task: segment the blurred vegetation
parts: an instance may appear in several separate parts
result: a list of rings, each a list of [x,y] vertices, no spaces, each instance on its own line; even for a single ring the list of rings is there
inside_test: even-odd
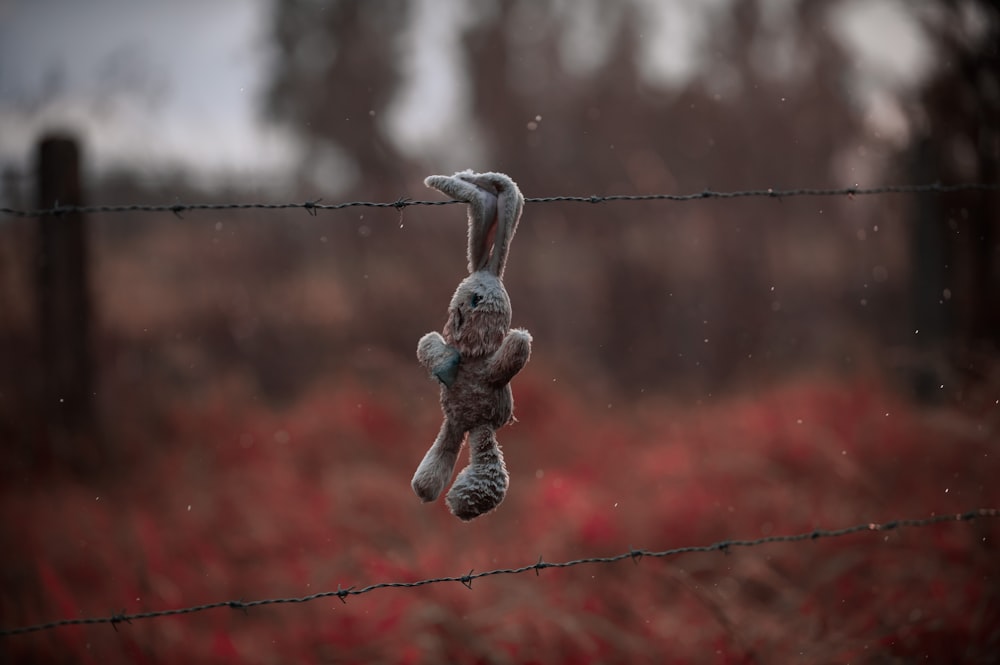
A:
[[[132,400],[123,401],[119,425],[134,443],[129,473],[84,483],[26,478],[0,466],[1,627],[234,600],[297,596],[381,582],[408,581],[552,561],[617,554],[632,548],[662,549],[947,513],[1000,503],[996,474],[995,409],[979,420],[948,409],[916,410],[871,380],[831,382],[814,378],[692,409],[650,396],[632,404],[596,405],[529,373],[515,384],[521,422],[501,432],[513,483],[498,512],[466,524],[454,519],[441,504],[421,505],[408,486],[417,435],[430,439],[440,423],[431,396],[414,408],[408,385],[394,391],[343,381],[318,386],[290,407],[275,409],[236,402],[228,385],[165,417],[160,433],[128,416]],[[936,662],[991,663],[1000,647],[999,521],[984,519],[969,523],[672,557],[476,580],[470,591],[457,583],[378,591],[355,598],[253,608],[246,613],[225,609],[110,626],[79,626],[0,639],[0,652],[11,662],[148,663],[581,663]],[[166,445],[141,447],[155,435]]]

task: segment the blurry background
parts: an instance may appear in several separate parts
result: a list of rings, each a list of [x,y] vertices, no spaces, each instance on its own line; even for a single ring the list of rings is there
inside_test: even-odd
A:
[[[146,578],[158,564],[170,586],[188,574],[134,553],[164,549],[164,530],[191,562],[220,561],[215,595],[261,595],[232,560],[236,548],[280,573],[273,593],[297,593],[306,578],[325,585],[367,558],[324,539],[275,533],[308,504],[329,524],[356,526],[387,561],[407,560],[416,576],[468,568],[476,547],[495,554],[497,533],[523,534],[536,491],[565,510],[560,521],[531,527],[573,556],[573,519],[590,525],[585,545],[616,550],[669,534],[701,539],[717,532],[674,530],[695,504],[721,536],[757,535],[762,525],[812,526],[825,518],[888,519],[844,500],[879,464],[843,468],[842,450],[877,451],[894,471],[902,456],[934,478],[934,498],[965,481],[965,508],[996,499],[995,454],[1000,326],[999,195],[982,191],[949,194],[526,206],[505,278],[518,324],[534,334],[534,357],[514,383],[521,423],[501,434],[514,475],[511,498],[499,513],[461,531],[439,506],[414,505],[408,477],[438,427],[437,394],[413,356],[417,338],[444,323],[446,306],[465,266],[465,216],[457,206],[372,209],[99,214],[48,219],[0,215],[0,432],[7,480],[3,625],[105,611],[129,600],[107,569],[132,561],[137,609],[188,602]],[[87,205],[433,199],[422,177],[466,168],[506,171],[530,197],[998,181],[1000,148],[1000,8],[992,1],[813,0],[277,1],[5,0],[0,8],[0,206],[23,211],[76,201]],[[53,561],[57,549],[79,563],[87,557],[39,530],[52,513],[72,515],[80,491],[96,516],[93,497],[116,493],[142,515],[112,513],[98,563],[74,574]],[[240,546],[211,548],[177,524],[198,503],[179,499],[180,517],[163,508],[182,490],[213,506],[203,538],[225,531],[253,532]],[[822,481],[770,467],[784,442],[806,454],[838,500],[803,503],[797,481],[819,497]],[[594,475],[608,449],[641,447],[652,475],[646,487],[629,473]],[[610,504],[653,493],[664,505],[602,531],[598,495]],[[926,413],[945,414],[947,447],[913,460],[911,433],[927,431]],[[395,523],[458,534],[471,550],[427,551],[420,533],[398,535]],[[703,489],[714,469],[722,474],[717,494],[673,496],[656,469],[669,469]],[[222,508],[256,468],[267,507]],[[266,655],[227,625],[206,642],[226,653]],[[875,482],[861,505],[882,508],[920,491]],[[708,642],[720,631],[732,653],[754,653],[753,638],[737,637],[710,612]],[[751,520],[726,515],[760,484],[774,484]],[[136,652],[154,660],[171,640],[134,632]],[[593,629],[561,625],[537,640],[570,654],[565,637]],[[77,271],[60,272],[61,241],[84,249]],[[343,476],[380,498],[380,508],[344,496]],[[813,409],[835,430],[794,430]],[[21,643],[21,647],[78,655],[75,644]],[[704,430],[743,413],[738,435]],[[277,543],[310,558],[289,581],[289,555]],[[736,479],[729,463],[749,450],[757,455]],[[913,421],[885,433],[884,418],[905,412]],[[774,506],[800,510],[799,518],[779,523]],[[46,240],[46,233],[71,225],[71,240]],[[418,635],[447,622],[423,617]],[[361,583],[396,569],[359,572]],[[110,637],[103,658],[123,655]],[[510,564],[538,554],[512,550]],[[947,468],[952,487],[935,484]]]

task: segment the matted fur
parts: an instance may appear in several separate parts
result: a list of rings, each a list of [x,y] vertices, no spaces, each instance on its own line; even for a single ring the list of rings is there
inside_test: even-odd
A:
[[[436,500],[452,476],[460,450],[468,434],[471,463],[459,473],[446,498],[450,511],[462,520],[470,520],[496,508],[504,499],[510,479],[494,432],[513,420],[513,399],[509,382],[529,359],[532,338],[525,329],[511,329],[511,303],[501,280],[509,250],[523,207],[523,198],[515,183],[505,174],[464,171],[451,176],[429,176],[424,184],[469,204],[468,276],[459,285],[452,299],[443,333],[432,332],[422,336],[417,349],[418,360],[441,385],[441,403],[445,418],[439,434],[415,472],[411,487],[424,502]]]

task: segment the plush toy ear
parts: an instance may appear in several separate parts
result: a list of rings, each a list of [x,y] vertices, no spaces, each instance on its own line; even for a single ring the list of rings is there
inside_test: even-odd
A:
[[[468,235],[468,268],[470,273],[484,269],[490,257],[490,248],[495,229],[497,217],[497,198],[495,193],[483,189],[459,176],[469,172],[465,172],[452,176],[429,176],[424,181],[426,186],[436,189],[453,198],[469,204],[468,215],[469,226]]]
[[[498,277],[503,277],[511,240],[515,233],[523,207],[523,198],[516,184],[506,175],[492,172],[477,174],[470,171],[463,171],[451,176],[431,176],[425,179],[426,185],[469,204],[469,246],[468,253],[470,273],[478,270],[487,269]]]
[[[516,231],[523,207],[523,198],[516,184],[504,174],[484,174],[492,179],[498,191],[496,208],[497,214],[493,246],[488,265],[489,271],[502,279],[509,252],[510,243]]]

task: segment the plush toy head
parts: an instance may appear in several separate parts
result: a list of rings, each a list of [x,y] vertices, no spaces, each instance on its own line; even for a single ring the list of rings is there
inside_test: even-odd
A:
[[[500,279],[489,271],[476,271],[460,283],[453,297],[448,310],[448,318],[443,331],[446,342],[456,348],[463,357],[476,357],[490,353],[498,348],[510,326],[512,314],[509,297]]]
[[[506,175],[495,173],[476,174],[470,171],[462,171],[450,177],[430,176],[425,181],[426,185],[469,203],[468,262],[469,275],[457,288],[449,308],[449,318],[444,330],[444,337],[447,343],[456,347],[463,356],[482,356],[497,349],[511,324],[511,307],[509,298],[501,280],[506,264],[510,243],[516,231],[523,206],[523,198],[517,186]]]

